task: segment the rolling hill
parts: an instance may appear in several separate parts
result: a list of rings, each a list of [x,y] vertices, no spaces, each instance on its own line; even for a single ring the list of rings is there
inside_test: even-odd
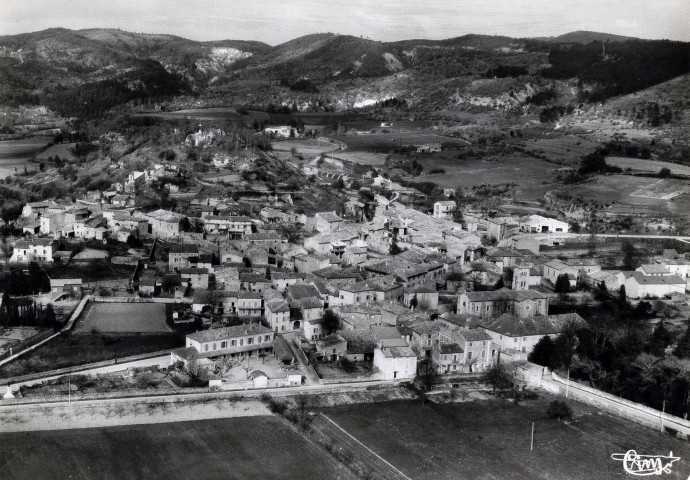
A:
[[[200,42],[172,35],[141,34],[112,29],[91,29],[83,30],[51,29],[38,32],[0,37],[0,103],[11,105],[26,103],[45,103],[68,115],[98,115],[122,102],[163,101],[194,95],[195,101],[213,105],[223,104],[264,106],[271,101],[309,109],[322,104],[341,109],[396,97],[417,108],[451,108],[468,104],[473,108],[500,109],[521,108],[540,91],[567,92],[568,81],[576,79],[590,83],[590,94],[596,99],[645,88],[690,71],[689,45],[678,42],[630,40],[626,37],[581,31],[546,39],[519,39],[499,36],[469,35],[443,40],[412,40],[385,42],[329,33],[308,35],[274,46],[258,42],[228,40]],[[560,94],[549,97],[552,104],[570,103],[574,98]],[[605,59],[595,42],[612,41]],[[77,97],[87,108],[66,103],[70,95]],[[634,75],[641,67],[647,72],[643,77]],[[99,96],[108,98],[99,106]]]

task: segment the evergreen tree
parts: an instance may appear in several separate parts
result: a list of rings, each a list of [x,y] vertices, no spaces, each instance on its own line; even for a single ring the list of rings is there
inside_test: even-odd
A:
[[[562,274],[557,277],[554,291],[557,293],[568,293],[570,290],[570,282],[569,278],[567,274]]]
[[[624,304],[627,300],[627,295],[625,285],[621,285],[619,289],[619,299],[620,303]]]
[[[396,239],[395,238],[391,244],[389,251],[390,255],[397,255],[402,252],[402,250],[399,246]]]
[[[558,357],[554,343],[550,337],[544,335],[534,347],[528,357],[528,361],[553,369],[558,366]]]
[[[336,332],[340,327],[340,319],[332,310],[328,309],[324,313],[322,321],[322,326],[326,334],[331,334]]]

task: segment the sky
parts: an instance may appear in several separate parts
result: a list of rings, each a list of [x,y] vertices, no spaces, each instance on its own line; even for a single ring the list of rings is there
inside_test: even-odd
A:
[[[35,31],[53,27],[77,28],[119,28],[130,32],[174,34],[196,40],[212,40],[231,39],[256,40],[275,45],[306,34],[329,32],[367,37],[375,40],[392,41],[415,38],[440,39],[454,37],[470,33],[519,37],[553,36],[577,30],[589,30],[643,38],[690,41],[690,1],[686,0],[250,0],[0,0],[0,36]]]

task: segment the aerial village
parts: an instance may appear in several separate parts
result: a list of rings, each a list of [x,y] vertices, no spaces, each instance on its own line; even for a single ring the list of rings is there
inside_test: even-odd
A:
[[[172,328],[185,334],[184,346],[169,349],[169,366],[194,378],[196,384],[226,390],[376,381],[413,382],[425,370],[442,379],[484,374],[497,365],[532,366],[527,359],[543,337],[555,338],[569,329],[586,328],[588,320],[562,305],[591,301],[592,293],[625,297],[632,302],[655,299],[686,303],[690,260],[670,248],[649,256],[634,270],[611,268],[611,251],[597,252],[597,240],[581,234],[575,247],[568,222],[539,215],[505,216],[465,209],[450,189],[426,211],[413,202],[424,193],[402,186],[371,169],[357,177],[328,173],[333,163],[320,161],[301,166],[309,174],[340,182],[345,202],[336,210],[307,213],[294,208],[293,193],[263,192],[250,198],[201,195],[201,188],[181,192],[171,182],[165,185],[179,200],[177,211],[137,208],[136,195],[155,182],[179,176],[180,166],[174,163],[156,163],[142,171],[135,171],[103,191],[90,191],[75,201],[59,198],[26,204],[13,228],[23,233],[6,247],[7,263],[38,267],[49,276],[49,289],[24,299],[3,295],[4,302],[70,312],[78,304],[121,306],[115,316],[135,316],[144,303],[158,304]],[[112,267],[126,267],[127,278],[86,280],[82,278]],[[247,157],[214,159],[220,169],[247,170]],[[202,129],[186,138],[186,144],[197,146],[223,132]],[[12,327],[6,327],[3,358],[18,354],[22,342],[12,342]],[[289,141],[296,133],[289,127],[266,127],[266,134]],[[66,314],[55,330],[71,328],[76,317],[68,322]],[[22,393],[10,387],[5,396],[10,399]],[[418,151],[441,147],[420,144]]]

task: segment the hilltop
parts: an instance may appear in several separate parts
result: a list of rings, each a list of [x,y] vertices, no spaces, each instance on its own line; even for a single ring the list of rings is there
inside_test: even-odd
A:
[[[229,40],[202,42],[171,35],[132,33],[114,29],[91,29],[83,30],[52,29],[0,38],[0,102],[7,105],[44,104],[66,116],[94,117],[122,104],[166,103],[170,109],[218,106],[242,106],[264,110],[271,105],[309,111],[353,109],[392,99],[415,111],[456,110],[511,111],[518,113],[535,106],[558,106],[599,100],[644,89],[690,71],[690,48],[688,43],[641,40],[595,32],[574,32],[547,39],[523,39],[500,36],[469,35],[443,40],[416,39],[394,42],[384,42],[330,33],[306,35],[275,46],[259,42]],[[610,43],[604,53],[600,43],[605,40]]]

